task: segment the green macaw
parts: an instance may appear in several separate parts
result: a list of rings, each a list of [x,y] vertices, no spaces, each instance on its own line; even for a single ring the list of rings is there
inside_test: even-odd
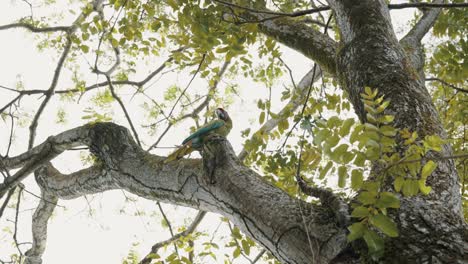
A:
[[[166,158],[165,163],[177,160],[190,153],[196,150],[201,148],[204,142],[205,136],[212,134],[217,134],[226,137],[229,133],[232,127],[232,121],[228,114],[225,110],[221,108],[216,108],[215,113],[218,119],[214,119],[196,131],[188,137],[182,142],[182,146],[172,153]]]

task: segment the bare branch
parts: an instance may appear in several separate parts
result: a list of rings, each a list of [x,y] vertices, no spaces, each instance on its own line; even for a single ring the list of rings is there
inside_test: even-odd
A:
[[[253,258],[252,264],[255,264],[259,259],[260,261],[260,259],[266,252],[265,248],[264,250],[263,248],[254,259]]]
[[[17,238],[18,228],[19,213],[21,200],[22,188],[20,188],[18,192],[18,194],[15,211],[14,229],[13,238],[14,242],[19,254],[19,262],[21,263],[23,257],[23,253],[21,249],[20,248],[20,243],[19,243]]]
[[[232,7],[240,9],[245,10],[252,13],[262,14],[273,15],[272,17],[267,18],[263,18],[263,21],[259,21],[259,22],[263,22],[269,20],[278,18],[283,17],[297,17],[306,15],[330,10],[330,7],[326,6],[316,8],[312,9],[303,10],[290,13],[278,12],[271,11],[267,10],[260,10],[242,6],[228,2],[220,0],[213,0],[226,6]]]
[[[468,90],[466,89],[461,88],[447,82],[439,78],[434,77],[433,77],[426,78],[426,81],[436,81],[442,83],[444,85],[456,90],[460,92],[467,93],[468,93]]]
[[[196,76],[199,72],[205,60],[206,56],[204,53],[197,68],[192,76],[192,77],[182,92],[176,100],[176,101],[169,112],[168,117],[171,117],[174,110],[177,105],[181,99],[185,94],[185,93],[188,89],[195,78]]]
[[[18,28],[23,28],[35,33],[54,32],[67,32],[70,30],[71,26],[67,26],[47,27],[42,27],[44,28],[34,26],[30,24],[22,22],[18,22],[20,23],[14,23],[0,26],[0,30],[4,30]]]
[[[390,9],[395,9],[414,8],[433,8],[437,9],[444,8],[463,8],[468,7],[468,3],[435,3],[419,2],[417,3],[409,3],[393,4],[389,4],[388,7]]]
[[[55,92],[63,65],[71,49],[72,43],[71,36],[77,29],[80,23],[84,21],[86,17],[90,15],[90,14],[81,13],[75,20],[66,32],[66,42],[63,50],[56,67],[54,73],[50,87],[47,91],[46,96],[39,107],[31,123],[29,128],[30,132],[29,138],[28,149],[31,149],[33,147],[37,128],[39,119],[46,106]],[[98,3],[102,0],[95,0],[91,3]]]
[[[162,207],[160,202],[158,200],[157,205],[159,210],[162,216],[168,227],[171,237],[174,237],[174,234],[171,222],[169,220]],[[174,244],[174,249],[177,255],[179,256],[179,251],[178,253],[177,245]]]
[[[206,107],[207,107],[212,98],[214,93],[218,86],[219,82],[224,74],[227,68],[230,63],[230,61],[225,61],[218,74],[216,77],[216,81],[213,84],[209,89],[208,93],[204,101],[197,106],[192,112],[183,116],[176,121],[180,121],[186,119],[190,117],[195,117]],[[156,141],[156,142],[151,145],[147,150],[148,151],[152,150],[154,148],[159,144],[162,139],[173,125],[173,124],[174,123],[170,122],[162,133]],[[155,125],[157,124],[150,124],[150,126]],[[166,119],[168,118],[167,116]]]
[[[313,82],[319,80],[322,73],[320,67],[314,67],[303,77],[297,86],[294,90],[290,100],[288,102],[280,111],[278,114],[278,118],[272,118],[265,122],[263,126],[253,134],[250,139],[251,141],[256,134],[269,134],[272,130],[276,128],[281,120],[286,117],[289,117],[291,113],[295,112],[299,106],[303,104],[305,99],[307,95],[308,89]],[[247,150],[244,147],[239,154],[238,157],[240,160],[244,160],[248,154]]]
[[[20,100],[23,95],[21,94],[20,94],[8,103],[2,108],[0,109],[0,113],[1,113],[14,104],[15,102]]]
[[[143,80],[139,81],[124,80],[120,81],[110,81],[114,85],[129,85],[139,87],[141,87],[145,85],[164,69],[165,69],[167,64],[173,60],[172,56],[165,61],[157,68],[147,76]],[[85,92],[109,85],[109,83],[106,79],[106,81],[91,85],[86,87],[82,89],[75,89],[57,90],[53,93],[58,94],[63,94],[74,93]],[[0,86],[2,88],[10,90],[17,93],[22,96],[27,95],[43,94],[47,94],[49,90],[32,89],[34,90],[16,90],[2,86]]]
[[[15,192],[16,188],[13,188],[9,190],[7,195],[1,207],[0,208],[0,218],[1,218],[8,204],[10,199],[14,192]]]
[[[68,35],[64,49],[60,58],[57,64],[51,84],[46,94],[46,96],[39,107],[33,119],[29,128],[30,132],[29,138],[28,149],[32,149],[36,135],[36,130],[38,125],[38,121],[43,111],[53,95],[56,88],[61,71],[66,58],[70,50],[72,43],[70,38]]]

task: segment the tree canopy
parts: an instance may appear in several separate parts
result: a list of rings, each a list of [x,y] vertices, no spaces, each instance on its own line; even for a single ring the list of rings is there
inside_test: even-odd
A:
[[[468,5],[460,0],[423,2],[419,1],[347,0],[308,1],[186,0],[145,1],[127,0],[70,0],[66,3],[52,0],[18,0],[8,3],[13,13],[0,22],[0,34],[5,43],[1,51],[7,58],[0,83],[0,143],[0,214],[1,232],[0,263],[41,263],[47,248],[47,227],[54,225],[53,214],[65,214],[61,200],[86,199],[90,216],[99,206],[89,201],[108,190],[119,190],[121,218],[132,212],[150,226],[156,226],[170,238],[151,241],[152,247],[144,248],[137,244],[125,250],[123,263],[430,263],[464,263],[468,247],[468,87]],[[200,153],[165,164],[165,157],[191,133],[213,118],[213,111],[219,107],[227,109],[235,125],[228,138],[213,135],[204,145]],[[9,42],[27,55],[15,55]],[[24,209],[33,207],[27,222]],[[208,221],[210,226],[203,230],[199,227]],[[28,54],[19,44],[27,43]]]

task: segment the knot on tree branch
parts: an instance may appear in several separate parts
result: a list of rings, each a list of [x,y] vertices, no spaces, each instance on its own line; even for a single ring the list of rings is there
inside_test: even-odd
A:
[[[213,134],[206,137],[201,152],[203,164],[204,174],[203,180],[211,185],[216,183],[215,175],[215,171],[221,169],[226,164],[231,161],[239,161],[235,154],[229,141],[225,137],[215,134]]]
[[[342,227],[349,225],[350,221],[349,209],[348,204],[338,197],[337,195],[330,191],[325,189],[312,186],[309,186],[302,177],[296,177],[298,184],[300,188],[303,193],[309,196],[318,198],[323,206],[330,208],[333,212],[337,220],[339,225]]]
[[[133,139],[128,129],[122,126],[113,123],[104,122],[102,123],[90,124],[89,135],[90,144],[89,144],[90,152],[94,155],[106,166],[114,169],[118,168],[119,161],[123,159],[126,154],[133,153],[139,148]],[[128,149],[132,149],[132,151],[127,151]]]

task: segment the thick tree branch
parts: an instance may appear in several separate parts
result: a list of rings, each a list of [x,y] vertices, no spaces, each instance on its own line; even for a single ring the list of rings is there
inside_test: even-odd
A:
[[[25,264],[42,264],[42,260],[41,258],[46,248],[47,230],[47,223],[52,214],[58,200],[57,196],[47,192],[42,191],[41,197],[42,197],[37,208],[36,209],[32,219],[32,224],[33,244],[31,248],[25,253],[26,257]],[[52,202],[45,202],[50,201]]]
[[[264,34],[275,39],[281,43],[303,54],[320,65],[323,70],[332,74],[336,73],[335,57],[337,45],[335,41],[328,36],[312,28],[306,22],[293,19],[283,13],[277,13],[269,10],[265,7],[261,9],[254,9],[237,6],[241,12],[237,15],[232,14],[232,17],[240,19],[241,23],[244,21],[250,22],[255,21],[259,26],[260,31]],[[322,8],[317,8],[312,10],[317,13],[317,10],[326,10]],[[222,1],[222,5],[226,3],[232,4],[226,1]],[[274,15],[276,19],[267,19]]]
[[[21,22],[17,23],[14,23],[0,26],[0,30],[4,30],[18,28],[23,28],[35,33],[54,32],[67,32],[70,30],[71,26],[67,26],[47,27],[37,27],[27,23]]]
[[[422,39],[432,27],[437,19],[438,16],[442,10],[439,8],[434,8],[425,12],[421,18],[411,30],[403,37],[401,41],[405,41],[405,39],[412,39],[412,41],[417,42],[419,43]],[[433,4],[440,4],[444,2],[444,0],[435,0]]]
[[[184,159],[164,165],[165,157],[151,155],[141,149],[132,139],[128,130],[111,123],[98,123],[93,125],[87,125],[63,132],[31,150],[37,152],[37,148],[45,149],[45,146],[60,146],[61,150],[80,144],[87,145],[99,161],[98,165],[67,175],[63,175],[51,166],[44,166],[56,155],[49,155],[36,163],[35,167],[43,165],[37,172],[36,179],[42,190],[63,199],[72,199],[86,194],[97,193],[107,190],[121,188],[144,198],[191,207],[201,210],[219,213],[227,217],[244,232],[270,251],[280,260],[290,263],[327,263],[337,255],[346,245],[346,230],[336,225],[336,220],[320,207],[295,199],[263,180],[258,174],[242,165],[235,155],[229,143],[223,138],[214,137],[204,146],[204,161],[196,159]],[[214,173],[216,184],[211,184],[206,181],[206,172],[202,167],[214,156],[218,157]],[[312,249],[315,253],[311,255],[308,240],[312,241]],[[303,225],[303,220],[308,225],[307,229]],[[270,207],[273,200],[276,207]],[[310,231],[308,235],[306,229]]]
[[[420,20],[416,24],[400,41],[408,56],[410,60],[412,65],[418,73],[421,80],[424,80],[425,76],[424,71],[425,57],[425,53],[422,46],[421,41],[422,39],[433,26],[438,17],[441,12],[441,8],[434,8],[425,12]],[[444,0],[435,0],[434,3],[443,3]]]

